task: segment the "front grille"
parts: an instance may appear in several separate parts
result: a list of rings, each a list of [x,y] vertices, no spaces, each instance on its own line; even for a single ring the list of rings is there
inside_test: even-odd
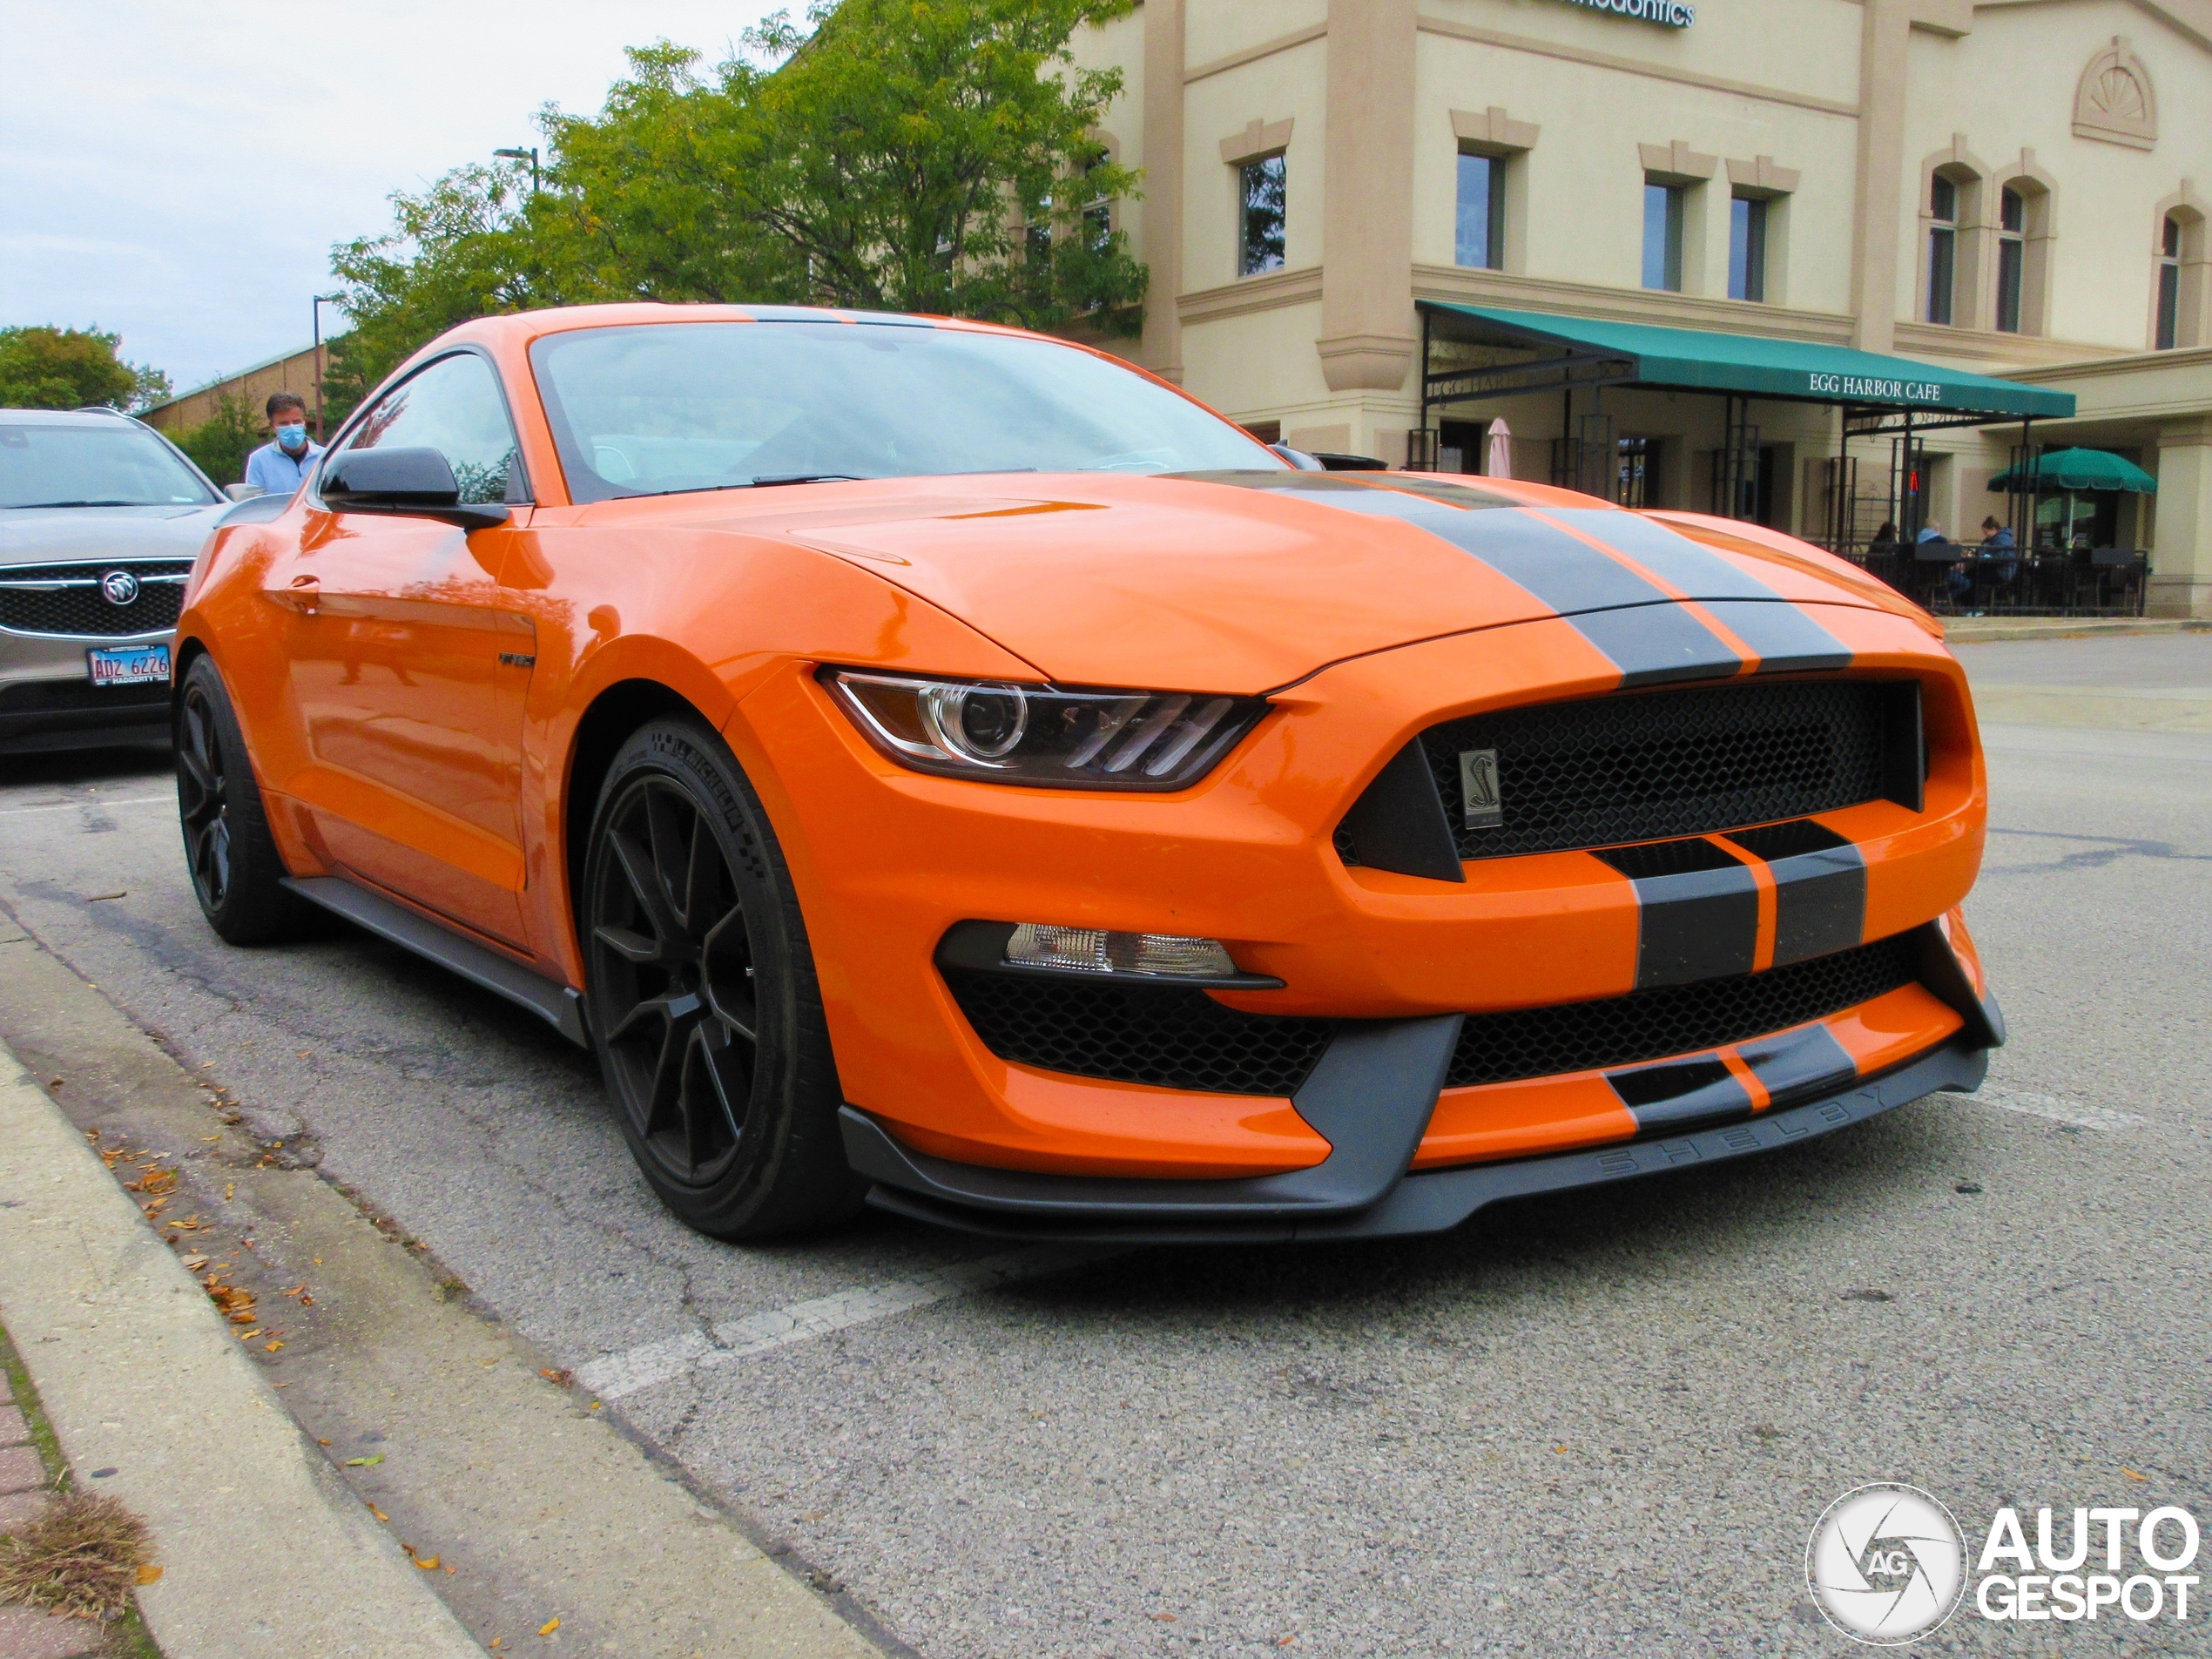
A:
[[[161,633],[174,630],[180,610],[184,583],[192,566],[191,559],[152,562],[114,562],[0,568],[0,628],[30,633],[98,637]],[[142,583],[136,597],[128,605],[116,606],[105,599],[100,586],[103,577],[117,570],[129,570]]]
[[[1238,1095],[1290,1096],[1305,1081],[1336,1028],[1330,1019],[1254,1015],[1228,1008],[1197,989],[1132,987],[949,968],[945,976],[960,1007],[991,1052],[1008,1061],[1077,1076]],[[1467,1017],[1446,1084],[1460,1087],[1637,1063],[1737,1042],[1814,1021],[1863,1003],[1914,981],[1914,949],[1908,937],[1901,937],[1761,973],[1659,988],[1601,1001]]]
[[[1911,682],[1834,680],[1720,686],[1622,695],[1487,713],[1432,727],[1420,738],[1461,860],[1594,847],[1688,836],[1829,812],[1876,799],[1894,787],[1900,761],[1917,772],[1919,739],[1912,723]],[[1460,754],[1494,750],[1502,823],[1485,828],[1466,828]],[[1356,836],[1340,827],[1336,844],[1346,863],[1362,862]],[[1888,751],[1910,744],[1911,758]]]
[[[1756,974],[1655,988],[1602,1001],[1468,1016],[1447,1075],[1447,1087],[1463,1087],[1630,1064],[1716,1048],[1801,1025],[1861,1004],[1915,981],[1914,948],[1909,937],[1902,936]]]

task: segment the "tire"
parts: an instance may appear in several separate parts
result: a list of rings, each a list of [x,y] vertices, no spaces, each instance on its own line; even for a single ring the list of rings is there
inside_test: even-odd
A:
[[[842,1098],[807,937],[787,867],[758,797],[721,738],[698,720],[668,717],[642,726],[617,752],[604,784],[587,844],[579,910],[590,1022],[623,1134],[648,1182],[672,1213],[698,1231],[723,1239],[752,1239],[831,1226],[855,1214],[867,1186],[846,1165],[836,1121]]]
[[[262,796],[233,705],[212,658],[201,654],[187,670],[176,705],[172,738],[185,850],[193,891],[205,916],[218,935],[234,946],[255,945],[302,937],[315,930],[312,908],[280,884],[287,873],[269,828]]]

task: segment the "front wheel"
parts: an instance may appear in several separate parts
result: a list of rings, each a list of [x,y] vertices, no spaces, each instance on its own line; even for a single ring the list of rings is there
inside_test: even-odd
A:
[[[720,738],[695,720],[664,718],[639,729],[617,753],[604,785],[587,846],[582,904],[590,1022],[624,1134],[646,1179],[670,1210],[693,1229],[720,1238],[750,1238],[826,1226],[855,1212],[866,1186],[846,1165],[836,1122],[841,1097],[807,940],[786,866],[757,795]]]
[[[203,654],[190,664],[178,698],[172,735],[182,832],[193,892],[211,927],[227,942],[236,945],[265,943],[300,936],[314,927],[310,907],[281,885],[286,869],[266,819],[264,805],[242,732],[224,684],[212,658]]]

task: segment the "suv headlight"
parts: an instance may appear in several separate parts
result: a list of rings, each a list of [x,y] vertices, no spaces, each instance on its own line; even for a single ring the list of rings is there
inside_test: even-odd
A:
[[[1074,691],[1009,683],[936,679],[824,668],[820,678],[871,742],[888,757],[915,770],[974,779],[1028,786],[1130,791],[1171,791],[1196,783],[1255,725],[1269,706],[1264,698],[1130,691]]]

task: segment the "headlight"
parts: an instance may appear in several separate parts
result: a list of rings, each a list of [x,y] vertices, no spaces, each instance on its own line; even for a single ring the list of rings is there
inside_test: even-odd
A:
[[[866,736],[887,756],[917,770],[971,779],[1032,786],[1136,791],[1181,789],[1199,779],[1267,711],[1265,699],[1132,691],[1066,691],[1013,683],[953,681],[825,668],[820,678]]]

